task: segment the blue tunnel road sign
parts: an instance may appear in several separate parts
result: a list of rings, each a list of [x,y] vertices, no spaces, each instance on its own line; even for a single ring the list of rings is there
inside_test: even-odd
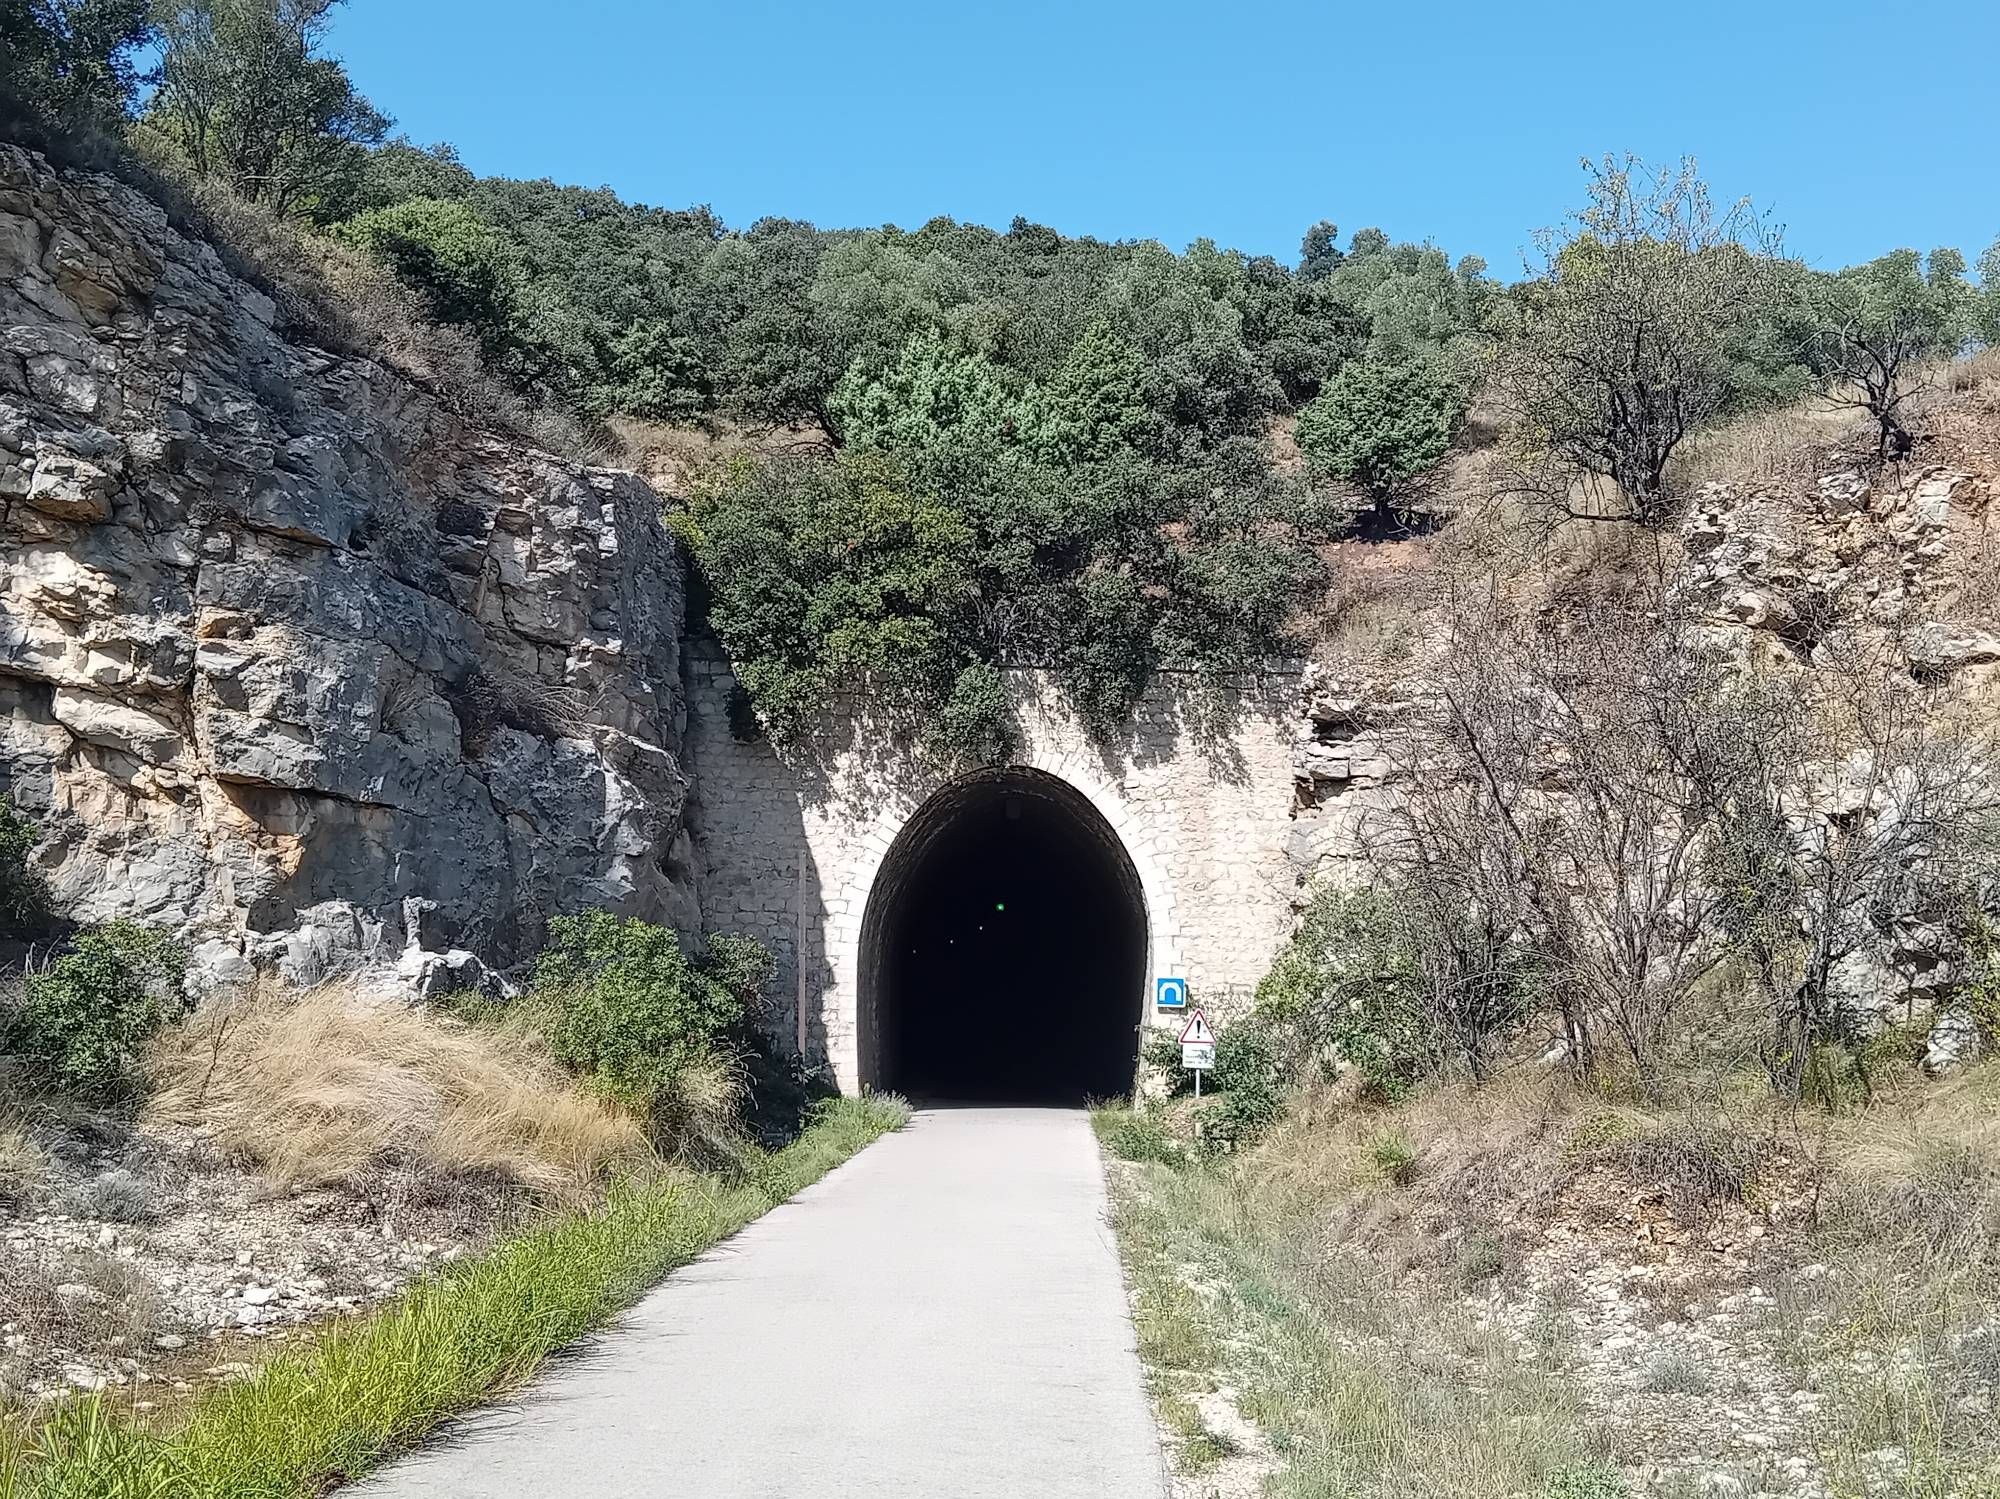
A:
[[[1156,1007],[1163,1010],[1184,1009],[1188,1003],[1188,990],[1187,979],[1180,977],[1159,977],[1156,981]]]

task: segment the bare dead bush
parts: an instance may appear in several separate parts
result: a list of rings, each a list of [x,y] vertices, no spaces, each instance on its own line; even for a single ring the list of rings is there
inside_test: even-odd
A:
[[[1716,897],[1701,876],[1706,821],[1699,770],[1715,726],[1703,708],[1716,697],[1722,666],[1658,593],[1616,616],[1554,621],[1519,618],[1488,595],[1461,589],[1449,613],[1434,732],[1411,739],[1404,750],[1411,793],[1389,822],[1377,856],[1452,894],[1452,903],[1533,954],[1574,1064],[1586,1072],[1597,1066],[1600,1038],[1614,1040],[1644,1083],[1656,1082],[1665,1037],[1697,987],[1723,956],[1707,932]]]
[[[1695,1119],[1678,1119],[1606,1148],[1601,1154],[1637,1181],[1660,1195],[1678,1220],[1687,1223],[1702,1222],[1719,1204],[1742,1201],[1766,1152],[1760,1140],[1718,1115]]]
[[[503,676],[481,668],[448,695],[459,719],[462,742],[468,754],[480,755],[497,727],[510,727],[547,739],[588,739],[596,722],[598,700],[578,688],[546,682],[523,671]]]
[[[1815,1047],[1851,1034],[1860,1020],[1839,981],[1843,965],[1874,948],[1897,917],[1944,919],[1961,910],[1996,847],[1992,728],[1981,717],[1959,711],[1944,688],[1914,678],[1893,640],[1837,636],[1818,647],[1812,672],[1757,671],[1719,699],[1723,728],[1700,768],[1711,829],[1705,856],[1708,878],[1721,897],[1714,914],[1773,1024],[1765,1064],[1782,1091],[1797,1098]]]
[[[154,1285],[133,1265],[112,1255],[80,1250],[45,1256],[31,1253],[12,1259],[0,1258],[0,1322],[14,1324],[32,1343],[83,1353],[99,1351],[141,1339],[159,1327],[166,1310]]]
[[[1728,651],[1665,576],[1629,575],[1619,593],[1522,610],[1485,576],[1446,569],[1431,717],[1395,745],[1407,794],[1377,823],[1371,852],[1385,879],[1435,898],[1460,932],[1478,932],[1490,956],[1518,955],[1513,971],[1534,973],[1570,1063],[1583,1073],[1625,1069],[1658,1098],[1698,1001],[1732,1000],[1764,1018],[1763,1063],[1786,1094],[1798,1097],[1814,1049],[1862,1030],[1854,968],[1915,923],[1951,936],[1999,847],[1991,724],[1913,673],[1893,621],[1864,637],[1833,625],[1819,632],[1812,670],[1753,662]],[[1465,979],[1501,967],[1433,942]],[[1471,1011],[1480,1026],[1505,1026],[1504,1010]],[[1469,1014],[1446,1007],[1433,1015],[1455,1025]],[[1447,1030],[1447,1049],[1465,1047],[1467,1035]]]

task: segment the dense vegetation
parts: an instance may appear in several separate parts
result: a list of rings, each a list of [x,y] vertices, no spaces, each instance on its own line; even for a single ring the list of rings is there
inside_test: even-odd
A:
[[[739,457],[700,483],[681,525],[710,582],[711,617],[768,729],[798,733],[842,683],[871,682],[885,707],[910,710],[939,754],[978,760],[1004,751],[1010,732],[1000,665],[1052,667],[1086,723],[1112,737],[1162,667],[1235,665],[1290,648],[1287,627],[1323,581],[1317,542],[1369,509],[1381,527],[1424,499],[1482,389],[1506,421],[1512,493],[1554,516],[1661,523],[1674,508],[1676,457],[1704,425],[1820,385],[1870,410],[1888,455],[1909,446],[1904,410],[1922,364],[2000,326],[2000,244],[1986,253],[1982,293],[1956,251],[1901,252],[1836,275],[1804,271],[1743,205],[1717,209],[1689,168],[1657,174],[1610,159],[1592,169],[1588,206],[1546,237],[1529,280],[1503,288],[1477,258],[1316,223],[1292,265],[1198,241],[1179,255],[1151,242],[1109,244],[1018,219],[1005,231],[939,218],[917,228],[831,229],[779,218],[731,229],[705,208],[671,211],[625,202],[610,190],[474,176],[450,148],[403,141],[320,46],[334,0],[0,0],[20,60],[0,102],[10,130],[49,142],[116,127],[147,159],[331,238],[388,267],[437,326],[463,331],[491,369],[531,401],[591,424],[613,417],[791,431],[808,455]],[[1303,472],[1274,463],[1270,426],[1294,413]],[[142,43],[158,50],[149,76],[133,65]]]

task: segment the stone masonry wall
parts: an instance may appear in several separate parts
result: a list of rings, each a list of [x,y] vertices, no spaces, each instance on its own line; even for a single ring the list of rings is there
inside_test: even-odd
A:
[[[1148,912],[1149,975],[1187,976],[1197,1002],[1219,1018],[1242,1005],[1289,928],[1297,880],[1286,854],[1293,804],[1297,679],[1282,673],[1230,683],[1217,716],[1166,678],[1142,705],[1130,744],[1113,755],[1096,748],[1042,675],[1021,671],[1012,680],[1023,743],[1014,763],[1056,775],[1082,793],[1110,823],[1139,872]],[[686,659],[689,767],[697,788],[690,810],[704,917],[712,929],[756,935],[780,954],[779,1009],[772,1028],[792,1034],[802,961],[809,1054],[828,1060],[844,1089],[857,1086],[861,1045],[857,1030],[860,931],[875,873],[912,813],[952,778],[909,753],[906,740],[867,721],[850,701],[834,715],[815,755],[781,754],[765,739],[741,741],[731,733],[729,664],[711,646],[690,645]],[[1150,991],[1130,996],[1135,1016],[1151,1017]]]

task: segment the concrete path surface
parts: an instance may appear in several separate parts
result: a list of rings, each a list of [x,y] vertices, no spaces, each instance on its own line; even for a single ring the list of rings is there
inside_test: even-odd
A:
[[[860,1495],[873,1499],[1163,1499],[1165,1480],[1110,1229],[1099,1158],[1083,1112],[1033,1109],[933,1109],[668,1280],[576,1358],[556,1363],[516,1402],[474,1415],[356,1491],[376,1499],[808,1499]]]

